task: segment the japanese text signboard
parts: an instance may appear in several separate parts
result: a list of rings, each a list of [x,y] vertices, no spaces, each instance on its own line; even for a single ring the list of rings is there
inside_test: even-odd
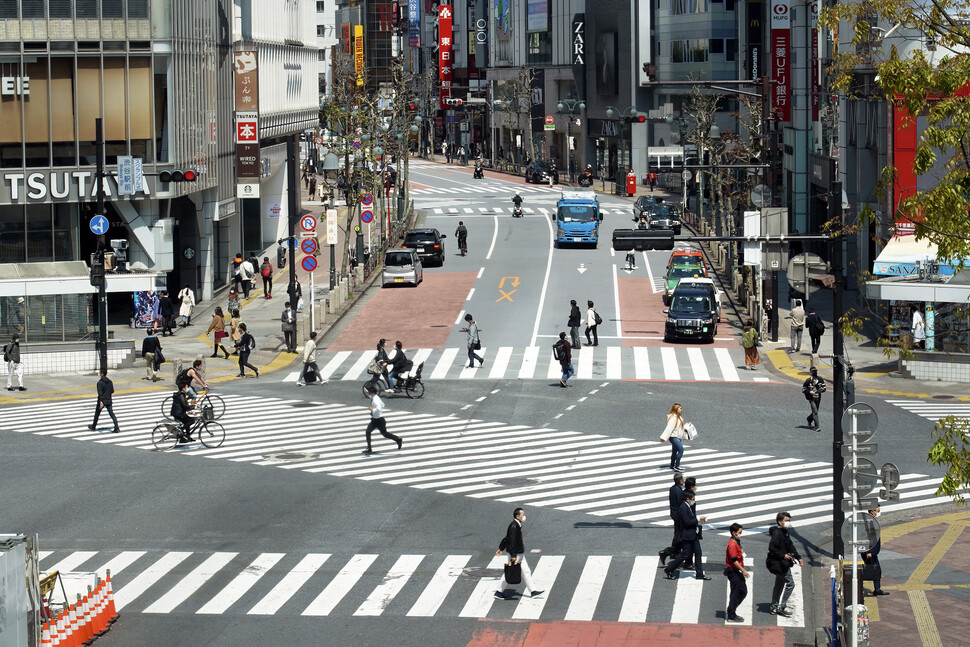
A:
[[[771,72],[771,77],[774,82],[772,88],[772,110],[779,114],[782,122],[787,122],[791,120],[791,98],[790,94],[792,86],[790,76],[791,65],[790,38],[790,17],[791,11],[790,0],[772,0],[771,4],[770,59],[772,63]]]
[[[453,18],[452,7],[448,5],[440,5],[438,11],[439,49],[439,71],[440,89],[439,100],[441,109],[448,109],[445,99],[451,98],[452,78],[452,72]]]

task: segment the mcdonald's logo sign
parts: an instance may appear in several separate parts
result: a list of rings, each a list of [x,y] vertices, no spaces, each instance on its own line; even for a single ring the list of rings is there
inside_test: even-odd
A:
[[[760,28],[760,20],[758,19],[752,19],[750,22],[749,27],[756,28]]]

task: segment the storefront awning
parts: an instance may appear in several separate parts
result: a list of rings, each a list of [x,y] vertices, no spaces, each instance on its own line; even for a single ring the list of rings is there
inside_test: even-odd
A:
[[[938,282],[892,279],[872,280],[865,284],[867,298],[886,301],[911,301],[941,304],[945,303],[966,304],[970,299],[970,284],[956,282],[952,280],[946,283]]]
[[[872,274],[878,276],[914,276],[919,274],[918,264],[925,266],[929,263],[937,262],[937,246],[926,239],[916,241],[913,235],[893,237],[879,255],[873,265]],[[954,275],[954,267],[946,261],[939,261],[939,274],[946,276]]]
[[[95,293],[97,289],[90,284],[90,270],[84,261],[62,261],[41,263],[14,263],[0,264],[0,297],[35,296],[65,294],[80,294]],[[133,271],[126,273],[117,273],[107,272],[106,277],[106,292],[117,292],[153,291],[158,289],[157,285],[164,285],[166,274],[162,272],[146,271]]]

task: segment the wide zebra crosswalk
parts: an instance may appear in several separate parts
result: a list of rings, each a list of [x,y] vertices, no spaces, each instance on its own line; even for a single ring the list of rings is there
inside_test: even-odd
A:
[[[366,406],[266,397],[250,397],[225,394],[226,413],[219,421],[227,431],[224,445],[209,449],[193,443],[170,451],[179,457],[204,458],[349,478],[476,499],[542,507],[652,525],[669,526],[667,491],[670,484],[669,447],[654,440],[645,441],[624,437],[404,411],[386,410],[388,429],[404,438],[403,450],[377,440],[375,455],[362,455],[364,427],[369,415]],[[829,463],[706,447],[690,442],[682,466],[703,485],[698,504],[714,528],[724,528],[737,520],[750,530],[772,526],[780,499],[804,527],[831,521],[832,471]],[[116,396],[114,407],[124,431],[117,434],[88,430],[90,402],[66,401],[4,408],[0,430],[147,450],[152,450],[151,431],[166,393]],[[941,479],[908,472],[900,477],[900,501],[882,506],[885,511],[929,505]]]
[[[466,206],[460,207],[453,206],[449,207],[432,207],[428,209],[435,215],[460,215],[464,216],[483,215],[487,216],[494,215],[511,215],[513,208],[504,206]],[[523,207],[522,210],[525,216],[532,216],[537,215],[549,217],[555,214],[555,208],[548,208],[544,207],[532,208]],[[631,210],[622,208],[601,207],[600,212],[605,215],[629,215]]]
[[[59,550],[41,552],[42,572],[96,573],[103,578],[110,569],[116,608],[122,613],[331,617],[463,618],[723,624],[729,589],[718,557],[703,558],[712,581],[695,580],[692,573],[681,572],[677,581],[664,580],[657,555],[526,555],[541,596],[520,595],[510,600],[495,599],[505,557],[470,552],[466,554],[295,553],[267,552],[262,553],[170,551],[81,551]],[[789,618],[754,612],[756,602],[769,600],[774,578],[758,567],[749,565],[748,597],[738,610],[746,625],[804,627],[802,569],[795,566],[796,590],[789,602],[795,613]],[[65,586],[86,590],[84,578],[66,577]]]
[[[510,200],[515,193],[525,197],[531,196],[542,197],[558,197],[564,187],[543,185],[511,185],[506,182],[495,183],[488,180],[469,182],[461,187],[460,193],[466,197],[472,195],[487,198],[500,197],[506,201]],[[456,193],[455,188],[451,187],[442,188],[425,187],[421,188],[412,188],[410,194],[415,197],[432,196],[454,197]],[[625,212],[630,212],[629,207]]]
[[[946,399],[948,400],[887,400],[886,402],[922,417],[935,423],[936,422],[951,415],[960,418],[970,418],[970,402]]]
[[[575,379],[620,379],[716,382],[767,382],[772,381],[764,372],[744,370],[743,350],[735,348],[667,346],[661,347],[602,346],[584,347],[574,353]],[[533,346],[521,347],[506,346],[484,347],[476,353],[487,360],[484,368],[466,369],[466,352],[457,348],[405,350],[414,365],[425,364],[423,374],[424,380],[470,379],[542,379],[557,380],[562,376],[561,364],[551,356],[551,341],[548,347]],[[317,354],[322,378],[350,381],[370,379],[365,369],[374,357],[374,350],[362,351],[340,351]],[[296,382],[301,371],[294,371],[283,377],[284,382]]]

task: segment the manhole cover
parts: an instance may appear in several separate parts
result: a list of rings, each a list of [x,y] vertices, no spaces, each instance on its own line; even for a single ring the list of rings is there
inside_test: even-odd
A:
[[[932,399],[943,400],[948,400],[956,398],[954,397],[956,396],[945,394],[941,395],[936,395],[932,396]]]
[[[490,482],[498,485],[512,487],[518,487],[532,485],[540,483],[538,479],[534,479],[522,477],[510,477],[508,478],[498,479]]]
[[[287,462],[295,462],[314,459],[318,458],[318,455],[304,452],[283,452],[279,453],[264,455],[264,460],[269,460]]]
[[[320,406],[319,404],[310,402],[298,402],[294,403],[291,403],[291,406],[295,408],[304,408]]]

